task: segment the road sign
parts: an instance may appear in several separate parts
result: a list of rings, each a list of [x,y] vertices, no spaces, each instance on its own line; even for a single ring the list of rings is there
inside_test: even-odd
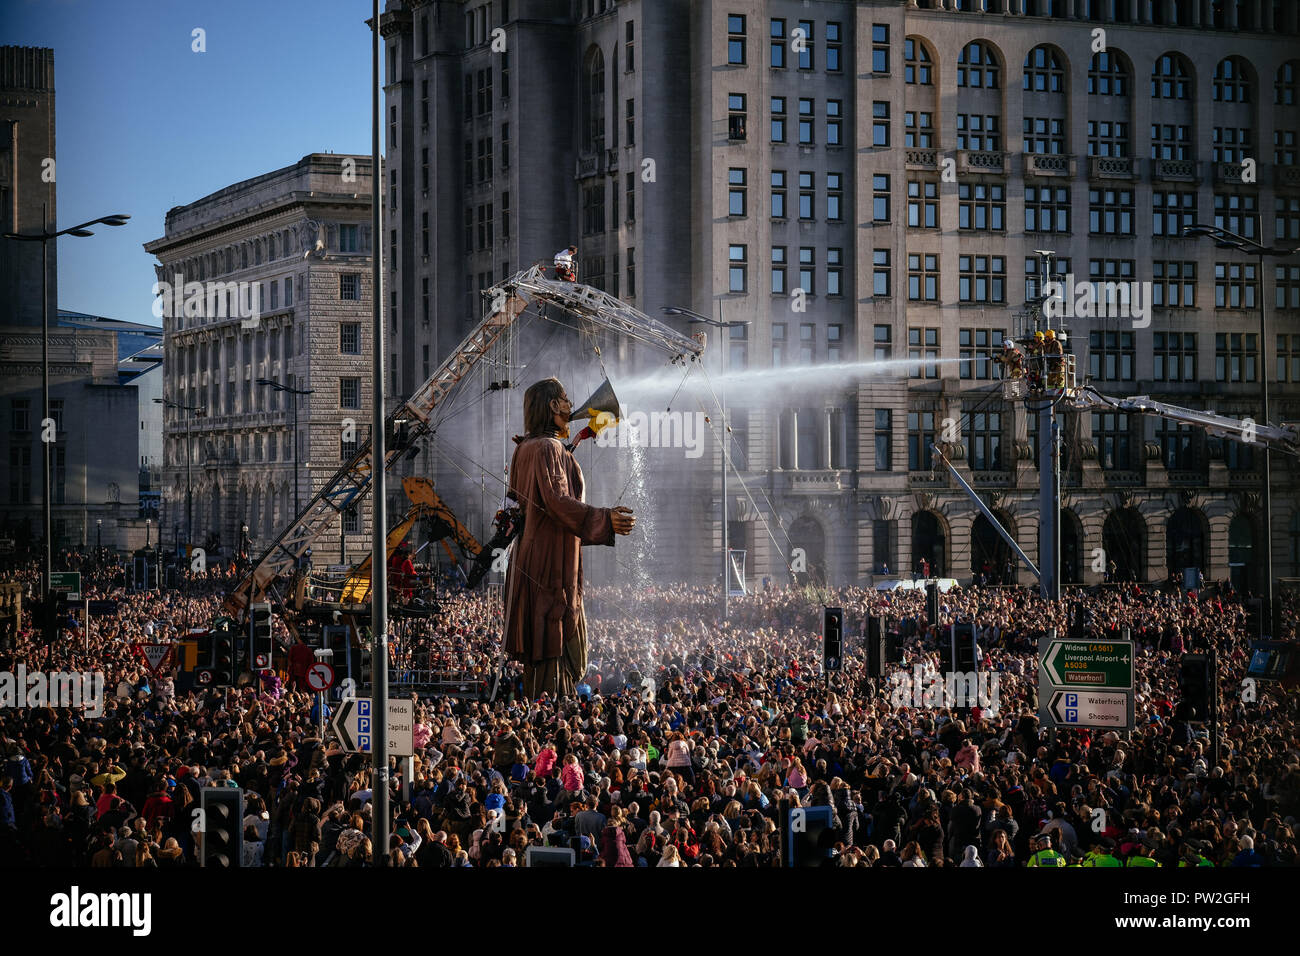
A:
[[[310,667],[306,675],[306,683],[311,690],[318,692],[323,692],[329,689],[333,684],[335,676],[333,668],[328,663],[322,662],[317,662]]]
[[[371,753],[375,715],[372,713],[372,701],[368,698],[345,698],[340,703],[330,723],[344,750],[359,753]],[[414,753],[413,738],[413,706],[410,700],[390,699],[388,703],[387,724],[387,750],[389,756],[409,756]]]
[[[1133,643],[1120,641],[1083,641],[1055,640],[1050,642],[1046,655],[1042,659],[1042,666],[1050,683],[1060,687],[1099,689],[1131,689],[1133,685]]]
[[[164,668],[171,660],[173,646],[169,644],[146,643],[137,645],[142,655],[145,659],[151,674],[156,677],[162,672]]]
[[[1066,727],[1086,727],[1116,729],[1125,729],[1133,725],[1133,695],[1131,691],[1094,691],[1081,689],[1077,690],[1059,690],[1054,693],[1048,708],[1057,726]]]
[[[1053,636],[1044,636],[1039,643],[1039,717],[1045,727],[1088,727],[1130,731],[1134,726],[1134,703],[1133,680],[1134,664],[1133,643],[1125,641],[1057,639]]]
[[[81,601],[81,572],[50,572],[50,590],[58,592],[61,598],[70,601]]]

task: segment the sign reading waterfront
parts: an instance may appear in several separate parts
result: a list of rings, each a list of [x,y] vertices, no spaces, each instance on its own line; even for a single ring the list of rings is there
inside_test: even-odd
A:
[[[1039,696],[1040,718],[1046,727],[1089,727],[1129,730],[1134,726],[1134,645],[1127,641],[1082,641],[1043,637],[1039,647]]]

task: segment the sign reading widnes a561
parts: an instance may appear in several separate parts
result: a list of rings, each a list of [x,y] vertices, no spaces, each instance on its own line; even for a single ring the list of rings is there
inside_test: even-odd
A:
[[[1057,640],[1052,642],[1042,662],[1042,666],[1051,684],[1066,687],[1128,689],[1133,686],[1133,644],[1129,642],[1107,642]]]

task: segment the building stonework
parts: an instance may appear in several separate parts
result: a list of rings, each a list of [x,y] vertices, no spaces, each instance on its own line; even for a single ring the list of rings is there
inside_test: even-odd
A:
[[[1069,352],[1101,393],[1139,395],[1234,416],[1259,416],[1260,373],[1269,374],[1273,422],[1300,419],[1300,261],[1266,259],[1261,277],[1250,258],[1180,234],[1192,222],[1214,223],[1270,245],[1300,246],[1298,5],[1279,2],[813,2],[790,0],[526,0],[454,3],[393,0],[383,22],[388,55],[385,200],[396,270],[393,349],[403,390],[417,386],[422,347],[441,360],[480,314],[478,291],[576,241],[582,277],[651,314],[667,304],[752,323],[727,345],[732,370],[894,360],[844,387],[809,386],[818,376],[790,376],[777,400],[729,404],[738,476],[728,484],[731,546],[747,550],[749,579],[787,580],[796,552],[836,584],[916,571],[921,559],[946,577],[1005,576],[1007,549],[928,450],[946,429],[953,460],[1030,556],[1038,551],[1036,428],[1022,405],[1002,401],[993,352],[1025,330],[1025,302],[1041,292],[1038,249],[1085,285],[1137,281],[1159,296],[1144,318],[1068,318]],[[1261,452],[1150,416],[1063,413],[1062,556],[1064,582],[1097,583],[1113,559],[1119,574],[1157,581],[1190,566],[1258,588]],[[656,472],[657,570],[668,577],[715,578],[721,541],[717,442],[699,465]],[[1274,453],[1271,526],[1276,574],[1300,577],[1300,526],[1293,461]],[[444,475],[438,455],[424,454],[410,467]],[[594,553],[592,578],[623,573]],[[1259,341],[1259,299],[1269,306],[1267,338]]]
[[[199,315],[160,300],[165,332],[166,370],[164,398],[180,407],[166,409],[163,527],[184,529],[186,522],[186,442],[189,429],[194,545],[212,547],[224,558],[239,548],[244,526],[253,555],[270,545],[354,451],[344,440],[363,442],[368,435],[370,391],[371,274],[370,157],[316,153],[276,171],[234,185],[168,213],[165,236],[145,245],[158,259],[158,283],[197,283],[206,296]],[[356,554],[369,547],[368,509],[362,508],[313,547],[317,563],[337,561],[342,547]],[[312,393],[298,396],[257,385],[260,378]],[[296,466],[293,401],[298,401]]]

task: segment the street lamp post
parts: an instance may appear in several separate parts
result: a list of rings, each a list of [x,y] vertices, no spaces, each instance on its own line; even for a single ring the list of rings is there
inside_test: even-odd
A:
[[[666,314],[683,316],[693,323],[703,323],[719,330],[719,361],[720,367],[719,398],[721,409],[721,490],[722,512],[721,525],[723,564],[722,591],[722,617],[725,622],[729,609],[729,586],[731,569],[730,560],[727,493],[729,433],[726,410],[725,393],[725,381],[729,343],[721,330],[751,325],[749,319],[729,322],[704,316],[689,309],[665,306],[660,309]],[[719,313],[721,317],[722,304],[719,300]]]
[[[126,214],[113,214],[58,231],[47,230],[48,206],[43,204],[41,232],[31,233],[5,233],[3,238],[21,241],[40,241],[42,247],[42,433],[44,429],[43,423],[50,418],[48,340],[49,335],[48,254],[49,242],[61,236],[89,237],[94,234],[88,227],[99,224],[117,227],[124,225],[130,216]],[[50,442],[42,441],[43,448],[42,461],[43,482],[42,489],[45,553],[44,582],[43,595],[49,592],[52,572],[52,543]]]
[[[200,416],[204,415],[204,409],[200,406],[191,406],[156,397],[154,403],[162,404],[166,408],[182,410],[187,411],[186,425],[186,512],[187,544],[193,544],[192,514],[191,454],[191,441],[192,419],[195,414]]]
[[[1259,360],[1261,387],[1261,423],[1268,424],[1270,416],[1268,363],[1264,360],[1267,354],[1266,311],[1264,288],[1264,261],[1266,256],[1285,257],[1300,253],[1300,248],[1290,249],[1268,246],[1216,226],[1196,224],[1183,229],[1184,237],[1207,237],[1213,240],[1218,248],[1226,248],[1253,255],[1257,258],[1259,311]],[[1263,446],[1262,497],[1264,551],[1263,572],[1265,581],[1261,613],[1261,622],[1267,635],[1272,636],[1273,631],[1272,608],[1274,590],[1271,497],[1271,458],[1269,444]]]
[[[298,453],[298,397],[311,394],[315,389],[298,389],[267,379],[263,378],[257,380],[257,385],[270,387],[279,392],[285,392],[292,395],[293,417],[294,456],[293,460],[294,468],[294,515],[296,520],[300,513],[299,494]]]

